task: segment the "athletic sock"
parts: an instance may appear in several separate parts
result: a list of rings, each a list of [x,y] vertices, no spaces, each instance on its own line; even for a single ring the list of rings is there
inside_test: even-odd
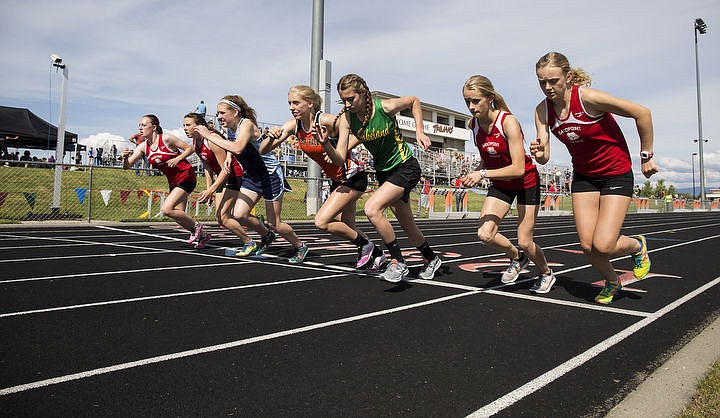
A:
[[[369,242],[365,237],[358,232],[357,233],[357,237],[353,240],[351,242],[358,247],[362,247],[368,244]]]
[[[417,247],[417,248],[421,253],[426,261],[431,261],[437,256],[436,254],[431,248],[427,242],[426,240],[421,246]]]
[[[392,241],[394,242],[389,243],[385,243],[386,248],[387,248],[389,253],[390,253],[392,259],[394,259],[401,263],[404,263],[404,259],[402,255],[401,250],[397,241],[397,240]]]

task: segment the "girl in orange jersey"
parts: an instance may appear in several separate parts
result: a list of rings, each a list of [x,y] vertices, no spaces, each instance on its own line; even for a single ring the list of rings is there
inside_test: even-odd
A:
[[[386,260],[382,250],[371,242],[365,234],[355,228],[356,202],[367,189],[367,174],[350,150],[343,166],[335,165],[327,155],[324,144],[317,138],[323,129],[328,137],[337,138],[337,131],[333,124],[336,115],[322,113],[320,109],[322,99],[310,86],[298,85],[289,90],[288,101],[293,118],[289,120],[281,127],[275,127],[270,130],[268,138],[264,140],[260,148],[260,153],[267,153],[292,136],[296,137],[300,148],[307,156],[317,162],[332,183],[329,196],[322,205],[315,217],[315,225],[321,229],[348,240],[357,246],[359,256],[354,267],[376,269]]]

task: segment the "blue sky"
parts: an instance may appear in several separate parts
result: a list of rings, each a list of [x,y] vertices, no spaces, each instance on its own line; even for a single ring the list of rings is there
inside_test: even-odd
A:
[[[471,74],[488,75],[522,123],[527,138],[534,137],[533,108],[542,98],[534,73],[534,62],[547,51],[558,50],[592,75],[594,88],[648,106],[653,111],[656,158],[662,172],[654,177],[683,188],[692,186],[691,154],[697,150],[698,131],[693,20],[701,16],[710,30],[699,38],[702,107],[705,167],[708,187],[720,187],[720,4],[717,0],[605,1],[601,3],[519,0],[480,2],[476,0],[424,1],[364,1],[326,0],[324,58],[332,61],[333,85],[341,75],[352,72],[362,75],[372,89],[400,95],[417,95],[422,101],[465,112],[460,87]],[[288,119],[287,90],[295,84],[310,84],[311,0],[290,1],[242,0],[212,2],[125,0],[121,2],[32,0],[0,3],[4,23],[0,28],[2,71],[0,82],[0,105],[24,107],[57,125],[59,113],[61,74],[52,70],[49,57],[53,52],[62,56],[69,69],[67,129],[80,135],[81,143],[128,136],[136,131],[138,118],[147,112],[158,115],[165,130],[180,130],[182,117],[204,99],[211,110],[223,94],[240,94],[257,110],[259,121],[276,125]],[[637,169],[639,143],[633,123],[621,120]],[[570,160],[562,144],[553,139],[553,162],[568,165]]]

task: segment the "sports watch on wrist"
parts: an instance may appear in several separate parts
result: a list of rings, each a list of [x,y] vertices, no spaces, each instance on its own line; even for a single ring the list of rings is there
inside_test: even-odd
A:
[[[652,151],[641,151],[640,154],[641,159],[646,160],[648,160],[652,158],[654,154]]]

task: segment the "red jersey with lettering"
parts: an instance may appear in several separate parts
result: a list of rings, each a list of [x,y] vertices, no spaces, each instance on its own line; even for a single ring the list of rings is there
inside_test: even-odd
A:
[[[157,150],[152,150],[148,142],[145,142],[145,153],[152,166],[166,175],[171,190],[176,187],[181,183],[185,181],[196,181],[195,173],[191,164],[183,159],[174,167],[169,167],[166,162],[180,155],[181,151],[172,151],[165,145],[162,138],[163,136],[161,133],[158,137]]]
[[[217,176],[222,170],[224,162],[219,162],[213,152],[208,145],[207,140],[203,138],[199,143],[194,141],[194,146],[196,154],[200,157],[203,162],[209,166],[211,171]],[[231,172],[228,176],[240,178],[243,174],[243,168],[237,160],[236,158],[231,158]]]
[[[484,169],[497,169],[506,167],[512,164],[512,160],[510,155],[508,142],[503,127],[503,123],[510,113],[505,111],[500,111],[498,114],[490,132],[486,133],[478,125],[477,119],[473,118],[470,123],[470,127],[474,134],[474,141],[480,153]],[[529,155],[525,154],[524,158],[525,162],[525,172],[523,176],[518,178],[502,180],[498,179],[490,179],[493,185],[499,189],[512,190],[520,190],[530,188],[536,186],[539,181],[539,174],[537,168]]]
[[[584,108],[580,95],[580,86],[572,85],[568,117],[562,120],[557,116],[551,100],[546,98],[547,118],[548,124],[552,132],[561,142],[565,144],[571,156],[574,171],[589,177],[610,177],[624,174],[631,170],[632,165],[627,143],[622,132],[611,113],[605,112],[598,116],[589,115]]]
[[[360,165],[352,150],[348,150],[348,154],[345,164],[341,167],[327,161],[325,152],[322,145],[316,140],[310,131],[305,131],[302,125],[302,122],[298,120],[296,126],[296,134],[300,148],[308,157],[318,163],[327,177],[337,182],[342,182],[351,177],[355,174],[364,170]],[[321,112],[317,112],[314,119],[315,123],[318,123]]]

